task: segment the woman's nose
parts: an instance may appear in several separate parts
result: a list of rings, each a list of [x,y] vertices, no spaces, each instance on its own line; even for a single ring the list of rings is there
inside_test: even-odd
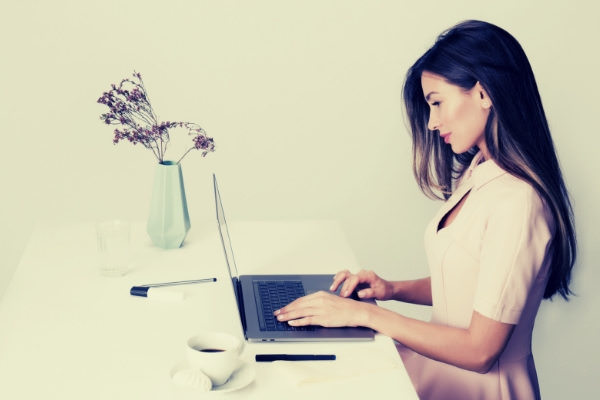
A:
[[[439,129],[439,119],[435,118],[434,113],[430,113],[428,124],[428,129],[433,131]]]

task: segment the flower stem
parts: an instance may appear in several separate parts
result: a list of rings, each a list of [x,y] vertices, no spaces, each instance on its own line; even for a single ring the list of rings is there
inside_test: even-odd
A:
[[[192,147],[188,149],[180,158],[177,162],[178,165],[182,159],[192,150],[196,148],[194,147]]]
[[[151,145],[147,147],[150,148],[154,155],[158,160],[160,163],[161,161],[161,159],[160,158],[152,146]]]

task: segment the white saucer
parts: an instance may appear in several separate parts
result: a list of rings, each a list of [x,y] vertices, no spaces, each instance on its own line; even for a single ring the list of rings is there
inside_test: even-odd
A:
[[[223,384],[218,386],[214,386],[211,390],[205,393],[223,393],[235,391],[243,388],[250,384],[255,378],[256,374],[254,364],[249,362],[243,362],[242,366],[236,370],[228,380]],[[173,367],[170,372],[171,380],[179,371],[190,368],[190,367],[187,361],[182,361]],[[185,387],[193,391],[194,387]]]

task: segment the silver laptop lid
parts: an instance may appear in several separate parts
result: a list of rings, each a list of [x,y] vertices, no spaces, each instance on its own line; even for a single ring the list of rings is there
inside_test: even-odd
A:
[[[213,174],[213,179],[217,221],[220,235],[225,255],[226,262],[231,278],[238,278],[238,273],[229,233],[222,203],[215,174]]]
[[[213,172],[213,180],[215,199],[217,221],[221,240],[224,251],[228,272],[230,276],[238,310],[241,324],[245,336],[246,334],[246,323],[243,302],[243,297],[241,292],[237,269],[234,256],[230,237],[226,221],[222,203],[215,174]]]

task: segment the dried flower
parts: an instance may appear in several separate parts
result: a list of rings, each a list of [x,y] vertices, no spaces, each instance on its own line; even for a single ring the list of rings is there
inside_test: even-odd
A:
[[[126,140],[135,145],[139,143],[151,150],[160,163],[164,163],[164,156],[170,139],[169,128],[186,128],[192,137],[193,146],[189,148],[177,162],[178,163],[192,150],[202,150],[202,156],[204,157],[215,149],[213,138],[207,136],[205,131],[198,124],[187,122],[159,122],[157,117],[151,105],[140,73],[134,72],[133,79],[123,79],[118,86],[113,83],[109,92],[104,92],[97,102],[105,105],[109,108],[109,112],[100,115],[100,119],[107,125],[120,125],[114,131],[113,143],[117,144],[122,140]]]

